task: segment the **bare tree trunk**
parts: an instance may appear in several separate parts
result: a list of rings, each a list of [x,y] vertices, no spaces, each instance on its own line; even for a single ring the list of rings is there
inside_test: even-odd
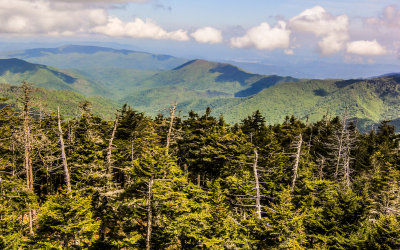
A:
[[[254,161],[253,168],[255,181],[256,197],[256,211],[258,218],[258,220],[261,220],[261,211],[260,194],[260,189],[258,173],[257,169],[258,155],[257,149],[254,149]]]
[[[291,192],[293,192],[295,187],[296,182],[298,175],[299,162],[300,162],[301,151],[302,143],[303,143],[302,134],[300,133],[298,141],[296,147],[297,151],[295,155],[295,163],[293,169],[293,177],[292,181]]]
[[[29,225],[29,230],[31,235],[34,235],[33,226],[33,210],[31,209],[30,208],[28,217]]]
[[[60,144],[61,150],[62,162],[64,170],[65,179],[68,191],[71,197],[71,192],[70,175],[69,171],[66,157],[65,148],[63,137],[63,134],[61,125],[60,110],[58,106],[57,110],[58,128]]]
[[[187,182],[189,182],[188,173],[189,175],[188,170],[188,166],[185,162],[184,167],[184,173],[186,181]]]
[[[24,81],[22,86],[23,94],[23,120],[24,142],[24,163],[26,171],[26,180],[27,188],[28,192],[34,192],[33,183],[33,173],[31,155],[31,140],[29,119],[30,103],[30,95],[32,91],[31,87]],[[31,235],[34,235],[33,228],[33,211],[29,210],[28,218],[29,222],[29,230]]]
[[[339,167],[343,156],[342,155],[344,141],[344,137],[347,129],[346,130],[347,116],[347,107],[346,109],[343,118],[342,126],[342,130],[341,130],[338,144],[338,150],[337,155],[335,172],[334,177],[337,178],[339,173]]]
[[[351,148],[350,135],[347,131],[346,142],[345,140],[346,148],[344,156],[344,163],[343,167],[344,173],[344,181],[347,187],[349,188],[351,184],[350,175],[350,156]]]
[[[170,141],[173,127],[173,123],[175,116],[175,111],[177,106],[177,102],[176,104],[175,102],[172,108],[170,108],[170,121],[169,128],[167,136],[166,149],[166,153],[168,156],[169,151]]]
[[[167,135],[166,150],[165,152],[168,157],[169,151],[170,143],[173,126],[173,122],[175,117],[175,112],[177,104],[175,102],[172,108],[170,108],[170,120],[169,129]],[[164,169],[164,171],[163,178],[165,179],[167,175],[167,169]]]
[[[325,162],[325,158],[324,157],[319,161],[321,162],[319,172],[319,180],[322,180],[323,178],[323,170]]]
[[[148,216],[147,221],[147,225],[146,244],[146,250],[150,250],[151,248],[151,242],[152,224],[152,191],[153,181],[153,177],[150,178],[148,185],[148,192],[147,211]]]
[[[15,176],[16,168],[16,162],[15,151],[15,147],[14,140],[10,143],[12,143],[12,176]]]
[[[133,166],[134,156],[134,140],[135,139],[131,138],[131,166]]]
[[[112,164],[111,160],[112,154],[112,148],[113,142],[117,128],[118,122],[118,115],[117,115],[114,121],[114,124],[112,133],[111,138],[110,138],[108,147],[106,160],[107,164],[107,186],[110,186],[110,182],[112,178]]]

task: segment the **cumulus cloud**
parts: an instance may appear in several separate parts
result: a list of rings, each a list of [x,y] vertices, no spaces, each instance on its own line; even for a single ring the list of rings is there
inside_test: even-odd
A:
[[[144,21],[138,17],[133,21],[129,22],[125,22],[120,19],[116,17],[109,17],[107,24],[103,26],[99,26],[92,29],[91,32],[98,33],[113,37],[123,37],[144,38],[163,39],[167,39],[181,41],[185,41],[189,40],[189,38],[186,31],[180,29],[172,32],[168,32],[162,28],[150,19]]]
[[[71,8],[64,8],[63,4],[59,5],[45,1],[35,1],[15,0],[11,1],[5,0],[0,0],[0,33],[17,34],[27,35],[32,34],[70,34],[82,32],[91,27],[105,24],[107,21],[107,12],[101,9],[95,9],[79,8],[79,6],[71,6]]]
[[[106,10],[99,8],[83,6],[81,2],[89,2],[87,1],[80,1],[81,3],[70,3],[52,2],[41,0],[32,1],[22,0],[0,0],[0,33],[4,34],[17,35],[73,35],[91,33],[117,37],[151,38],[156,39],[167,39],[181,41],[185,41],[189,39],[186,31],[178,29],[174,31],[168,32],[151,20],[143,20],[139,18],[129,22],[122,21],[121,19],[109,15]]]
[[[366,55],[370,56],[383,55],[387,53],[387,50],[382,46],[375,40],[371,41],[367,41],[362,40],[358,41],[354,41],[349,43],[347,43],[347,53],[349,53],[359,55]]]
[[[222,33],[220,30],[210,27],[206,27],[198,29],[195,32],[191,33],[191,35],[197,42],[202,43],[208,43],[212,44],[221,43],[223,40]]]
[[[327,12],[322,6],[317,6],[310,9],[307,9],[298,15],[294,17],[289,20],[289,28],[294,31],[308,33],[312,33],[316,36],[322,39],[317,43],[323,55],[327,55],[343,50],[346,42],[349,38],[349,19],[346,15],[334,16]]]
[[[280,20],[275,27],[271,27],[269,24],[264,22],[259,25],[248,30],[244,36],[240,37],[236,37],[232,38],[230,42],[232,47],[239,48],[247,48],[254,47],[260,50],[288,49],[290,45],[290,37],[291,31],[286,28],[286,23]],[[292,51],[288,50],[289,54]]]

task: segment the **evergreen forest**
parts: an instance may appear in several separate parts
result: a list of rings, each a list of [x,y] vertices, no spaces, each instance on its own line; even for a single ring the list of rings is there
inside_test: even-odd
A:
[[[0,100],[0,249],[400,249],[400,135],[395,133],[395,128],[386,121],[366,132],[360,133],[354,121],[349,119],[346,110],[341,117],[331,116],[328,111],[318,122],[303,122],[290,114],[279,124],[267,125],[269,120],[258,111],[234,125],[226,123],[223,116],[215,116],[210,107],[199,113],[180,114],[175,103],[163,114],[153,118],[125,104],[106,120],[92,113],[90,101],[79,103],[79,114],[69,119],[62,115],[69,111],[58,108],[46,114],[32,98],[34,88],[26,83],[15,89],[19,98],[14,104],[6,104],[6,99]]]

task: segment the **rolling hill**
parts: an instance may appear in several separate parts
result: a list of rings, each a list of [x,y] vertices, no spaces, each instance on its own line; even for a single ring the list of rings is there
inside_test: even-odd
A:
[[[3,57],[11,58],[13,57],[25,60],[30,62],[48,65],[64,69],[86,69],[110,67],[113,68],[138,69],[145,70],[165,70],[174,68],[186,62],[188,60],[166,55],[157,55],[149,53],[126,50],[118,50],[110,48],[93,46],[68,45],[57,48],[40,48],[6,53]]]
[[[127,50],[118,50],[110,48],[91,46],[69,45],[56,48],[41,48],[5,53],[2,57],[9,58],[18,58],[33,63],[48,65],[66,70],[74,73],[100,86],[104,91],[101,95],[111,98],[116,99],[124,97],[125,93],[135,89],[137,83],[157,73],[174,68],[186,62],[188,60],[167,55],[159,55],[143,52]]]
[[[92,112],[97,115],[106,119],[112,119],[119,105],[106,98],[100,97],[86,97],[74,91],[66,90],[52,90],[39,87],[34,87],[32,102],[34,108],[38,109],[40,108],[47,113],[51,113],[56,111],[58,106],[60,107],[62,114],[65,118],[72,118],[79,115],[79,104],[85,101],[88,101],[92,103]],[[3,103],[0,102],[0,107],[9,104],[15,105],[18,107],[18,100],[20,93],[18,86],[7,84],[0,84],[0,98],[6,98],[7,100]]]
[[[348,117],[362,121],[364,127],[383,120],[394,120],[400,117],[400,76],[388,76],[365,80],[304,80],[294,83],[281,83],[262,91],[254,96],[237,100],[232,100],[222,105],[211,105],[216,106],[215,112],[225,114],[226,119],[231,122],[239,119],[243,119],[253,111],[259,109],[264,116],[265,114],[268,124],[281,123],[286,115],[293,115],[303,120],[308,117],[312,121],[320,120],[328,111],[331,116],[342,116],[345,112],[346,106],[348,109]]]
[[[28,50],[17,55],[30,60],[56,61],[65,59],[65,66],[73,66],[76,59],[75,69],[63,70],[40,64],[36,64],[13,58],[0,60],[0,82],[18,84],[23,80],[36,83],[36,85],[47,89],[68,90],[64,92],[50,92],[61,100],[69,99],[76,100],[69,104],[71,108],[84,98],[81,94],[74,97],[73,90],[85,95],[97,104],[101,113],[128,102],[135,109],[154,115],[161,111],[166,113],[165,109],[177,100],[179,109],[184,114],[191,110],[202,113],[209,105],[215,115],[223,114],[227,122],[232,123],[239,121],[258,109],[266,117],[268,124],[281,123],[287,115],[293,115],[303,120],[308,118],[312,121],[320,120],[327,112],[332,116],[343,115],[347,106],[350,119],[357,119],[360,127],[367,127],[382,120],[393,120],[397,125],[400,115],[400,74],[392,73],[369,79],[356,79],[352,80],[330,79],[325,80],[311,79],[299,79],[274,75],[263,75],[250,73],[230,64],[196,60],[189,61],[168,56],[157,56],[147,53],[86,46],[66,46],[61,48]],[[57,100],[49,95],[45,95],[49,100],[49,105],[53,107]],[[152,61],[153,66],[145,66]],[[137,66],[142,59],[143,65]],[[88,97],[96,95],[103,97]],[[127,61],[122,60],[126,56]]]
[[[0,83],[7,83],[16,85],[20,84],[24,80],[35,83],[36,86],[49,89],[64,90],[72,90],[87,95],[99,95],[103,96],[107,95],[107,90],[102,86],[89,80],[82,76],[66,71],[44,65],[31,63],[15,58],[9,59],[0,59]]]
[[[172,102],[185,103],[197,110],[198,103],[204,103],[210,100],[217,100],[229,98],[233,98],[236,96],[250,96],[281,82],[295,82],[299,80],[291,77],[271,76],[266,76],[250,73],[230,64],[211,62],[203,60],[192,60],[172,70],[161,72],[143,81],[139,82],[136,86],[136,91],[131,93],[121,100],[139,109],[144,110],[150,114],[154,114],[159,110],[169,106]]]

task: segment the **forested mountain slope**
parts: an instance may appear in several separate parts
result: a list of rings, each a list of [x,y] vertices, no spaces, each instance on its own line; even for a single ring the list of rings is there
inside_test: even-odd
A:
[[[137,87],[140,91],[134,92],[121,100],[148,113],[152,113],[156,110],[162,109],[175,101],[189,105],[193,105],[193,109],[197,111],[204,108],[195,104],[207,102],[211,100],[218,100],[240,96],[249,96],[282,82],[296,82],[299,80],[291,77],[271,76],[267,76],[249,73],[232,65],[201,60],[193,60],[178,67],[172,70],[161,72],[139,83]]]
[[[17,85],[21,84],[22,81],[28,81],[33,83],[37,86],[49,89],[64,90],[72,90],[87,95],[99,95],[103,96],[107,95],[107,91],[105,87],[93,82],[78,74],[75,74],[67,71],[44,65],[31,63],[19,59],[14,58],[10,59],[0,59],[0,83],[5,83]]]
[[[79,106],[88,101],[91,103],[92,112],[97,115],[106,119],[111,119],[116,111],[120,106],[116,103],[106,98],[97,96],[91,97],[86,97],[74,91],[66,90],[54,90],[37,87],[33,87],[32,92],[32,102],[35,108],[34,114],[38,114],[40,112],[45,112],[50,113],[55,111],[59,106],[61,109],[65,117],[70,119],[80,115],[80,110]],[[0,107],[3,107],[9,104],[21,110],[22,105],[20,100],[21,90],[19,86],[4,84],[0,84],[0,99],[5,99]]]
[[[268,123],[272,124],[281,122],[286,115],[294,115],[300,119],[305,120],[308,118],[312,121],[320,120],[328,112],[331,116],[344,115],[346,109],[349,117],[356,118],[370,124],[378,122],[382,120],[390,120],[400,117],[400,76],[388,76],[365,80],[304,80],[292,83],[282,83],[267,89],[251,97],[238,100],[233,100],[222,105],[215,105],[215,112],[220,113],[224,113],[228,121],[232,121],[238,118],[243,118],[250,114],[252,110],[259,109],[263,115],[265,115]]]
[[[85,77],[100,86],[106,90],[102,95],[109,98],[118,99],[124,97],[126,93],[134,89],[136,83],[145,79],[160,71],[172,69],[186,62],[188,60],[167,55],[158,55],[144,52],[127,50],[119,50],[111,48],[92,46],[68,45],[57,48],[40,48],[14,52],[5,53],[2,57],[16,57],[30,62],[48,65],[76,73]]]
[[[348,117],[357,120],[358,127],[364,129],[383,120],[394,120],[400,118],[399,74],[394,73],[369,79],[356,79],[352,80],[330,79],[325,80],[311,79],[299,79],[274,75],[268,76],[250,73],[230,64],[196,60],[189,61],[169,56],[158,56],[147,53],[88,46],[67,46],[54,49],[35,49],[13,54],[31,60],[41,60],[56,64],[58,60],[75,68],[68,71],[15,59],[0,59],[1,76],[0,81],[18,85],[24,80],[32,82],[37,86],[53,89],[73,90],[88,96],[101,96],[111,99],[121,106],[126,103],[152,116],[162,113],[167,114],[167,107],[177,101],[178,110],[185,113],[191,110],[199,112],[209,107],[217,114],[223,114],[227,122],[233,123],[250,115],[253,110],[259,110],[267,119],[267,124],[275,124],[283,121],[287,115],[293,115],[302,120],[317,121],[327,114],[331,116],[344,115],[346,108]]]

